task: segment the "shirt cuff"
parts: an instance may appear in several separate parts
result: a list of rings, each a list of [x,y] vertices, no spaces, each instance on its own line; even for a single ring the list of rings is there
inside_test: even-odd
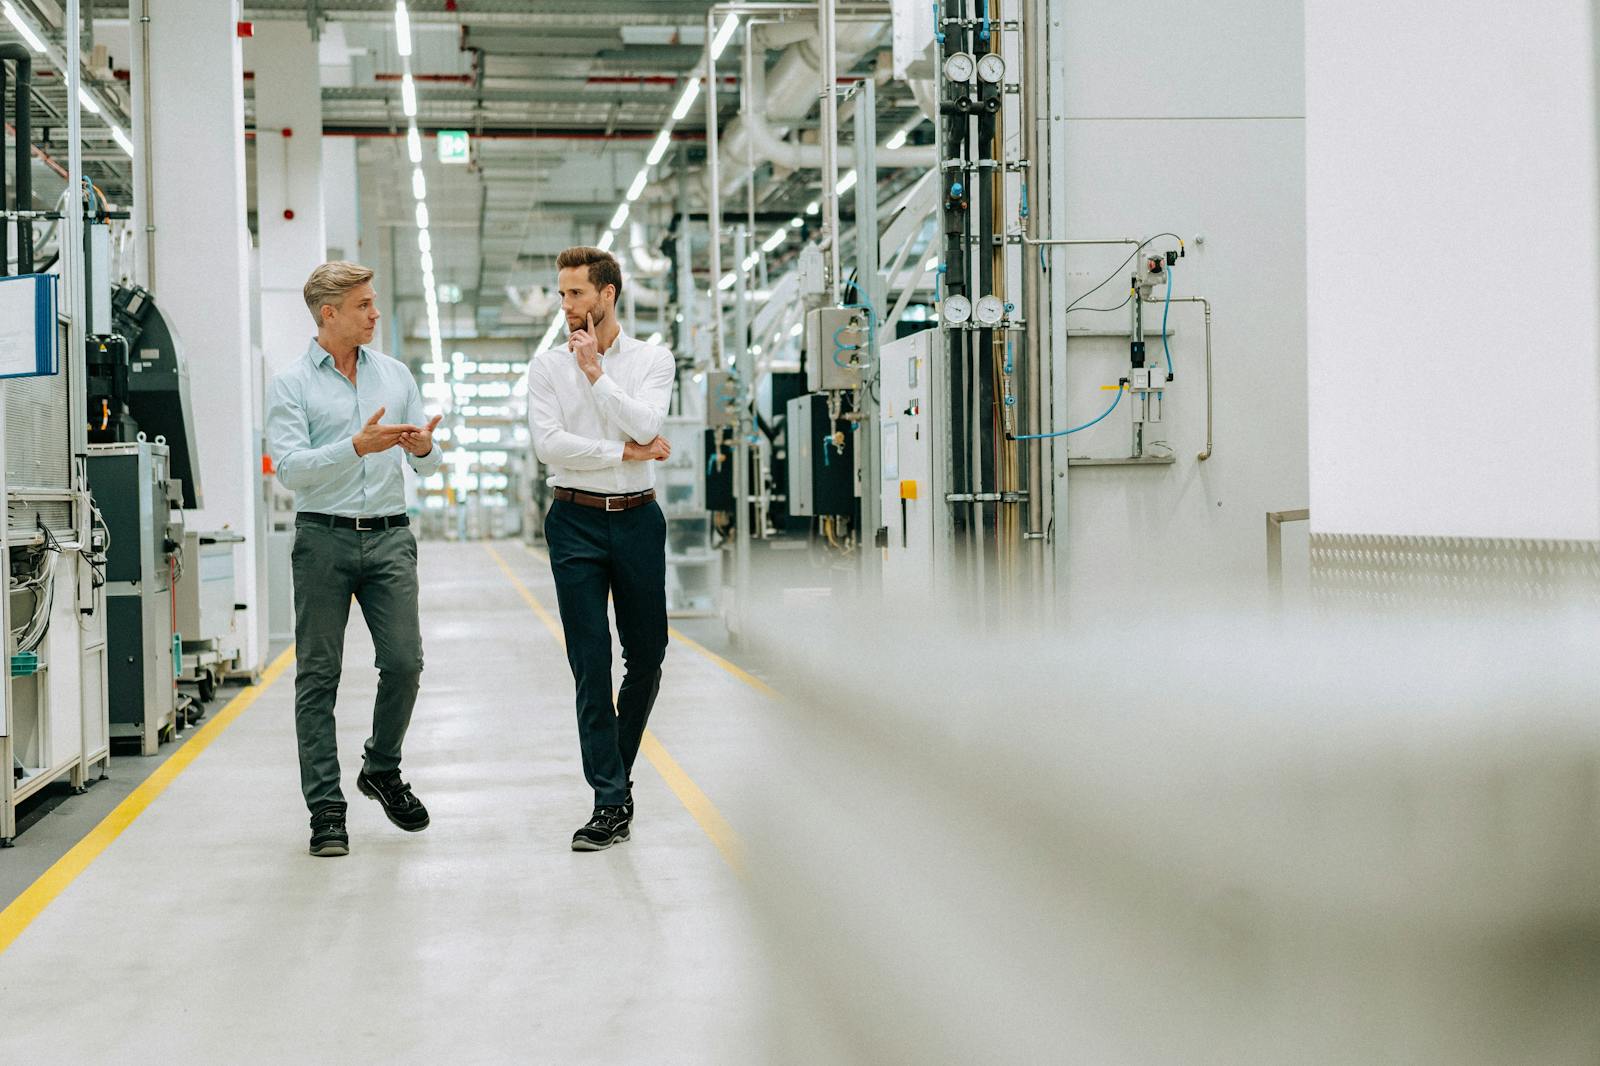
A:
[[[592,383],[591,389],[603,397],[608,397],[619,390],[619,386],[606,374],[602,372],[601,376]]]
[[[626,442],[620,441],[605,441],[606,444],[612,460],[619,463],[623,461],[626,447]]]

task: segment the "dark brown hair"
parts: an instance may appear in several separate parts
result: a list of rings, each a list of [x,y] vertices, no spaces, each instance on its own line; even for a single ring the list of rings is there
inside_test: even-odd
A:
[[[620,299],[622,291],[622,275],[619,263],[611,253],[595,247],[578,246],[565,249],[556,259],[557,270],[587,267],[589,280],[597,291],[608,285],[614,286],[616,298]]]

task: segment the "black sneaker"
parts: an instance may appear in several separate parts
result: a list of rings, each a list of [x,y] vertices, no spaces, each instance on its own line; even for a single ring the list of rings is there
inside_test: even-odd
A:
[[[386,773],[370,774],[363,770],[357,775],[357,787],[362,794],[379,802],[389,820],[396,826],[408,832],[418,832],[429,827],[430,819],[427,810],[412,793],[410,785],[402,781],[398,771],[390,771]]]
[[[606,849],[616,843],[625,842],[629,839],[629,817],[625,807],[621,805],[597,806],[590,821],[573,835],[572,846],[573,851],[597,851]]]
[[[349,852],[349,840],[345,822],[347,805],[339,801],[319,808],[311,817],[310,855],[320,857],[346,856]]]

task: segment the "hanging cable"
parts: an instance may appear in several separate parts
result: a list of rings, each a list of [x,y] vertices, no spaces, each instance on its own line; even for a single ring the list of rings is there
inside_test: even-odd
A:
[[[1169,264],[1166,270],[1166,288],[1162,321],[1162,334],[1163,346],[1167,367],[1167,382],[1174,380],[1173,366],[1168,337],[1167,323],[1172,295],[1172,278],[1175,267]]]

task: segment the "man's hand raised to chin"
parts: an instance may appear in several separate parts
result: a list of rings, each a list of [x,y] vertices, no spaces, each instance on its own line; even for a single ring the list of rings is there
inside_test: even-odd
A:
[[[592,385],[603,375],[598,348],[598,339],[595,334],[591,315],[586,315],[586,328],[575,331],[569,335],[568,347],[574,352],[579,366]]]
[[[658,436],[648,444],[642,445],[629,441],[625,443],[623,457],[624,461],[665,461],[671,456],[671,445],[665,438]]]

